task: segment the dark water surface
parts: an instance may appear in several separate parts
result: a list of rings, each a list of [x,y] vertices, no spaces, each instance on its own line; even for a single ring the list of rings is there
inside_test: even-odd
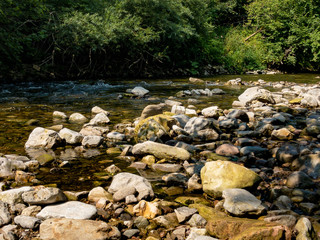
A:
[[[174,96],[180,90],[202,89],[207,88],[211,89],[216,88],[223,89],[228,94],[209,97],[192,97],[201,100],[201,104],[197,105],[198,109],[210,106],[217,105],[221,108],[230,108],[232,103],[244,90],[247,86],[227,87],[222,84],[227,81],[239,77],[244,81],[256,81],[260,79],[267,81],[286,81],[300,83],[316,83],[320,81],[315,74],[300,74],[292,75],[281,74],[277,75],[243,75],[239,76],[225,75],[203,79],[209,82],[206,86],[189,84],[188,79],[130,80],[120,80],[114,81],[102,80],[92,81],[34,82],[28,82],[16,84],[1,84],[0,93],[0,153],[26,155],[24,145],[30,133],[36,126],[47,127],[54,125],[52,114],[55,110],[62,111],[69,115],[75,112],[79,112],[90,118],[91,107],[98,106],[110,112],[111,128],[115,124],[127,121],[132,122],[134,118],[138,117],[145,105],[161,103],[170,96]],[[112,163],[124,168],[128,165],[116,161],[112,157],[105,154],[104,148],[99,155],[89,158],[84,158],[75,156],[72,160],[72,167],[68,169],[41,169],[38,178],[45,183],[56,183],[60,188],[69,190],[90,189],[97,181],[93,176]],[[136,86],[142,86],[150,91],[150,99],[132,99],[125,96],[125,90]],[[64,123],[65,127],[78,131],[82,127]],[[38,121],[35,126],[26,124],[31,118]],[[177,99],[181,101],[186,103],[187,98]],[[118,95],[124,95],[123,99],[118,100]],[[60,154],[68,155],[69,149]]]

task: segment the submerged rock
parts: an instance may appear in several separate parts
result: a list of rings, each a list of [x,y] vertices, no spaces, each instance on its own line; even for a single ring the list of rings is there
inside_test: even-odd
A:
[[[161,158],[171,159],[186,160],[190,159],[191,155],[187,150],[181,148],[169,146],[164,144],[152,142],[153,141],[145,141],[147,142],[137,144],[133,147],[132,152],[135,155],[146,155],[151,154],[158,158],[163,159]]]
[[[44,221],[40,226],[40,238],[44,240],[54,239],[57,240],[66,240],[64,239],[73,240],[95,240],[116,239],[120,239],[121,235],[120,231],[116,227],[108,225],[108,224],[102,221],[85,220],[71,219],[61,219],[53,218]]]

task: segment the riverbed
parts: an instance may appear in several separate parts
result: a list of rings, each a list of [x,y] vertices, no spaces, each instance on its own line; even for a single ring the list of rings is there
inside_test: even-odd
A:
[[[318,83],[319,79],[316,74],[298,74],[294,75],[279,74],[275,75],[243,75],[239,76],[225,75],[202,79],[206,81],[205,85],[190,84],[189,79],[170,79],[100,80],[90,81],[86,80],[53,82],[55,81],[7,83],[1,85],[0,93],[0,154],[11,154],[26,155],[24,145],[30,133],[36,126],[47,127],[61,123],[68,128],[79,131],[81,126],[71,124],[67,122],[54,122],[52,116],[53,111],[61,111],[69,115],[77,111],[90,118],[91,107],[98,106],[110,112],[110,130],[117,123],[133,122],[135,118],[140,116],[141,112],[146,105],[164,102],[164,100],[182,90],[188,90],[200,88],[219,88],[225,91],[225,95],[215,95],[211,97],[201,96],[193,97],[201,101],[195,106],[199,109],[216,105],[223,109],[231,108],[232,103],[248,86],[225,86],[224,83],[231,79],[239,78],[247,82],[261,80],[276,82],[285,81],[303,84]],[[105,149],[99,149],[99,153],[86,158],[73,155],[71,149],[60,150],[59,155],[71,162],[71,167],[67,170],[41,168],[37,176],[39,180],[46,184],[54,184],[65,190],[88,190],[101,183],[93,175],[99,175],[108,165],[115,164],[124,170],[135,171],[126,169],[129,163],[117,161],[112,155],[107,155]],[[142,86],[150,91],[150,97],[140,99],[127,97],[126,90],[136,86]],[[183,102],[186,107],[188,98],[178,98],[177,100]]]

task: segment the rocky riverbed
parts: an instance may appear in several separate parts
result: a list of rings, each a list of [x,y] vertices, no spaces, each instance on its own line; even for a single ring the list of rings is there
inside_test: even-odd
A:
[[[320,235],[319,181],[320,173],[320,84],[298,84],[287,82],[244,82],[240,79],[233,79],[227,82],[228,86],[244,85],[248,88],[234,101],[232,109],[222,109],[214,105],[197,108],[198,102],[196,96],[225,95],[218,82],[208,82],[192,78],[190,82],[198,84],[199,88],[182,91],[158,104],[147,105],[141,113],[140,118],[114,124],[113,130],[110,126],[111,117],[108,111],[97,106],[92,109],[90,119],[79,113],[69,115],[55,110],[52,114],[53,120],[63,124],[35,127],[25,144],[26,156],[7,154],[0,157],[0,174],[1,178],[0,207],[1,238],[8,239],[187,239],[317,239]],[[74,159],[81,155],[94,159],[102,150],[116,157],[112,165],[109,160],[102,159],[96,164],[109,165],[93,177],[97,186],[87,191],[63,191],[55,185],[44,184],[37,178],[38,168],[48,168],[50,173],[64,170],[67,177],[72,168]],[[145,98],[152,96],[152,92],[138,86],[129,90],[120,97]],[[116,161],[126,161],[132,171],[125,171],[119,168]],[[64,126],[65,120],[79,126],[80,131],[75,131]],[[216,86],[213,90],[207,86]]]

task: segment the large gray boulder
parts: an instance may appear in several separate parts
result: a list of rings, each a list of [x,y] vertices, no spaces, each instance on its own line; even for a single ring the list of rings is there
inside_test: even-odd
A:
[[[70,201],[60,204],[47,206],[40,211],[36,216],[36,217],[41,219],[58,218],[62,218],[81,219],[90,219],[94,216],[96,215],[97,211],[96,207],[92,205],[84,203],[77,201]]]
[[[249,188],[254,186],[260,182],[260,177],[253,171],[249,169],[234,163],[227,161],[223,161],[219,160],[217,161],[207,162],[201,170],[201,178],[204,192],[215,197],[221,197],[223,190],[231,188]]]
[[[238,97],[238,98],[241,104],[245,106],[251,103],[253,100],[257,100],[261,102],[269,103],[274,104],[275,102],[271,92],[267,90],[260,87],[252,87],[247,89]]]
[[[59,135],[56,131],[46,129],[41,127],[36,127],[31,133],[26,143],[25,142],[25,147],[26,149],[31,148],[43,148],[48,149],[56,147],[60,145],[62,141],[61,137]]]
[[[133,147],[132,152],[135,155],[146,155],[150,154],[160,159],[164,158],[168,159],[189,160],[191,156],[191,154],[186,150],[182,148],[174,147],[167,145],[150,141],[145,141],[147,142],[137,144]]]
[[[261,201],[256,198],[256,197],[246,190],[237,188],[234,188],[230,189],[225,189],[222,194],[222,196],[225,200],[223,206],[228,212],[236,216],[251,215],[260,215],[266,210],[264,206],[261,205]]]
[[[137,199],[139,200],[154,196],[154,193],[151,185],[148,181],[148,180],[143,177],[134,174],[128,173],[120,173],[114,176],[111,184],[108,189],[109,193],[115,194],[119,191],[122,191],[123,188],[127,188],[130,187],[135,188],[138,193],[138,195]]]
[[[89,240],[87,239],[94,240],[119,239],[120,239],[121,235],[120,231],[115,227],[111,226],[106,223],[102,221],[87,220],[67,219],[60,219],[54,218],[43,221],[40,226],[40,238],[43,240],[53,240],[51,239],[60,240]]]

